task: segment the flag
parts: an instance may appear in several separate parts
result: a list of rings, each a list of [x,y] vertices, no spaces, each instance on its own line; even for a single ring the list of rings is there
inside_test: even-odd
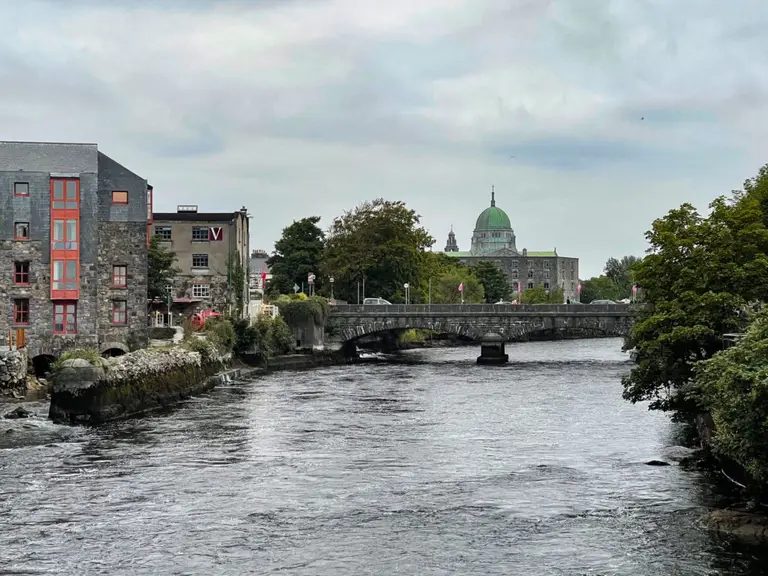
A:
[[[637,287],[638,286],[634,285],[632,287],[632,292],[635,293],[637,292]]]
[[[266,285],[267,275],[267,274],[266,270],[262,270],[261,277],[261,281],[262,289],[264,289]]]
[[[458,287],[458,291],[461,292],[463,292],[463,283],[460,283]]]
[[[578,287],[578,293],[580,294],[582,290],[582,286],[581,282],[579,282]]]

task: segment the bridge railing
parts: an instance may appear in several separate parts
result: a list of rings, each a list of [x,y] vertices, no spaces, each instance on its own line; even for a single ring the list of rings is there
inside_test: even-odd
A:
[[[352,305],[348,304],[331,306],[331,314],[361,314],[365,315],[374,314],[386,316],[404,314],[443,314],[447,315],[456,314],[500,314],[504,315],[523,314],[527,315],[539,313],[548,315],[559,314],[579,314],[587,316],[597,314],[603,315],[613,313],[620,315],[628,315],[634,306],[630,304],[596,305],[567,304],[559,305],[534,305],[530,304],[518,305],[472,304],[457,305],[439,304],[416,304],[406,305],[402,304],[382,305]]]

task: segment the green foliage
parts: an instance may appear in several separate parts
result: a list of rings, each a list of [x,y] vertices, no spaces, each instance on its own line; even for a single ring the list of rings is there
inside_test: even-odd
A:
[[[295,222],[283,229],[281,238],[275,243],[275,250],[266,263],[271,271],[272,277],[267,287],[268,292],[278,294],[292,294],[294,285],[300,286],[306,285],[309,273],[316,273],[316,290],[322,287],[323,279],[318,273],[324,248],[325,235],[318,225],[321,217],[313,216]]]
[[[582,289],[580,299],[582,303],[587,304],[595,300],[620,300],[618,287],[612,279],[606,276],[599,276],[586,280],[582,282]]]
[[[171,339],[175,336],[176,332],[173,328],[169,327],[151,327],[149,333],[149,338],[159,340],[166,340]]]
[[[273,351],[277,354],[288,354],[294,349],[294,337],[290,328],[280,316],[274,318],[268,318],[270,325],[269,330],[270,344]]]
[[[398,341],[400,345],[419,344],[425,342],[425,332],[420,330],[409,329],[402,332],[398,335]]]
[[[712,448],[717,454],[727,457],[743,466],[753,478],[762,484],[768,484],[768,443],[765,438],[768,421],[768,312],[762,312],[756,318],[741,341],[731,348],[717,353],[710,359],[697,365],[695,372],[695,380],[703,405],[712,415],[716,429]]]
[[[564,301],[564,296],[562,288],[557,288],[548,292],[541,286],[536,286],[536,287],[526,289],[521,293],[520,304],[562,304]]]
[[[183,347],[190,351],[200,353],[203,364],[211,364],[217,362],[219,359],[220,353],[215,343],[195,336],[193,336],[181,342]]]
[[[333,276],[335,280],[334,293],[337,298],[353,302],[357,300],[357,283],[365,281],[365,295],[384,298],[394,302],[404,302],[404,284],[408,283],[415,288],[421,287],[424,279],[422,267],[424,250],[433,245],[435,241],[420,224],[420,217],[402,202],[377,199],[365,203],[335,219],[328,233],[322,266],[323,276]]]
[[[247,284],[247,267],[243,264],[241,256],[235,251],[230,254],[227,261],[228,281],[228,285],[230,293],[234,297],[235,311],[234,316],[238,317],[242,317],[244,309],[245,292]]]
[[[165,244],[161,241],[159,236],[153,235],[150,240],[148,252],[148,267],[147,271],[148,289],[148,298],[153,299],[157,299],[165,302],[168,296],[167,287],[172,284],[180,270],[174,266],[177,258],[175,253],[166,248]]]
[[[748,320],[743,310],[747,302],[768,300],[768,211],[768,166],[761,169],[757,177],[745,183],[744,192],[735,192],[730,199],[718,198],[711,205],[711,214],[705,219],[691,205],[685,204],[655,221],[646,236],[650,245],[648,254],[636,268],[636,279],[644,294],[646,306],[639,310],[632,330],[625,347],[636,350],[638,363],[624,379],[624,397],[633,402],[650,400],[652,409],[672,410],[678,418],[686,418],[702,409],[695,394],[689,394],[693,381],[695,363],[709,359],[722,348],[721,334],[743,330]]]
[[[460,304],[462,301],[462,293],[464,304],[473,304],[482,303],[486,300],[483,287],[475,276],[467,268],[463,272],[460,268],[447,272],[432,282],[432,302],[436,304]],[[459,292],[458,288],[461,283],[464,292]]]
[[[207,340],[213,344],[222,354],[230,353],[234,350],[236,339],[236,335],[232,323],[227,319],[213,317],[207,319],[204,325],[204,332]]]
[[[485,296],[486,303],[491,303],[510,299],[510,286],[506,276],[493,262],[487,261],[480,261],[471,269],[483,287]]]
[[[81,359],[88,361],[92,366],[103,366],[102,359],[98,351],[94,349],[74,349],[65,352],[52,364],[52,372],[55,373],[61,369],[64,362],[68,360]]]
[[[325,298],[315,296],[307,298],[280,297],[276,302],[281,315],[287,324],[293,327],[298,327],[303,326],[306,322],[311,321],[320,326],[324,325],[330,313],[330,306]]]
[[[605,277],[612,282],[615,287],[617,297],[612,299],[616,300],[621,299],[631,298],[632,294],[632,287],[635,281],[635,275],[641,259],[635,256],[630,255],[622,257],[620,260],[612,257],[606,263],[604,270]]]
[[[240,354],[256,349],[261,353],[263,358],[267,359],[276,355],[289,353],[293,350],[294,344],[293,334],[281,317],[272,318],[268,316],[261,316],[252,324],[246,320],[238,320],[233,323],[235,338],[234,351]]]

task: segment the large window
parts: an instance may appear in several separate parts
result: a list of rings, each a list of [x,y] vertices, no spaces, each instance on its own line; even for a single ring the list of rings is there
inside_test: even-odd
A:
[[[168,241],[172,240],[172,228],[169,226],[159,226],[155,228],[155,236],[159,236],[161,240]]]
[[[112,191],[112,204],[119,204],[128,205],[128,191]]]
[[[210,298],[210,285],[206,284],[196,284],[192,286],[192,296],[195,298]]]
[[[209,241],[209,228],[205,227],[192,227],[192,241],[200,242],[205,241],[205,242]]]
[[[73,219],[53,219],[53,229],[52,250],[78,250],[78,232],[77,228],[78,224],[77,220]]]
[[[77,262],[73,260],[55,260],[53,263],[53,273],[52,286],[53,290],[77,290]]]
[[[113,265],[112,270],[112,286],[122,288],[127,287],[127,265]]]
[[[192,254],[192,268],[203,269],[207,269],[209,266],[209,254]]]
[[[56,334],[77,334],[77,324],[76,320],[77,310],[77,302],[61,302],[59,303],[54,303],[54,321],[53,332]]]
[[[29,285],[29,278],[30,262],[14,262],[14,284],[19,285]]]
[[[13,302],[13,312],[14,324],[19,325],[24,325],[29,324],[29,317],[30,303],[29,299],[15,299]]]
[[[54,179],[52,182],[52,188],[53,202],[52,207],[54,210],[61,209],[73,210],[78,208],[79,190],[79,180]]]
[[[123,300],[119,301],[112,301],[112,324],[119,325],[127,325],[127,302]]]

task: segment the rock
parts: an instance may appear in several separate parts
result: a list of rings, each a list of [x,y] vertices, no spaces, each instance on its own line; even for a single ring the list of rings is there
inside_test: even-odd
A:
[[[704,516],[703,521],[708,529],[723,535],[731,536],[740,540],[753,543],[768,543],[768,517],[739,510],[723,509],[714,511]]]
[[[670,464],[666,462],[658,460],[651,460],[647,462],[646,461],[646,465],[653,466],[670,466]]]
[[[32,414],[24,408],[20,406],[10,412],[6,413],[4,416],[5,419],[12,419],[27,418]]]

